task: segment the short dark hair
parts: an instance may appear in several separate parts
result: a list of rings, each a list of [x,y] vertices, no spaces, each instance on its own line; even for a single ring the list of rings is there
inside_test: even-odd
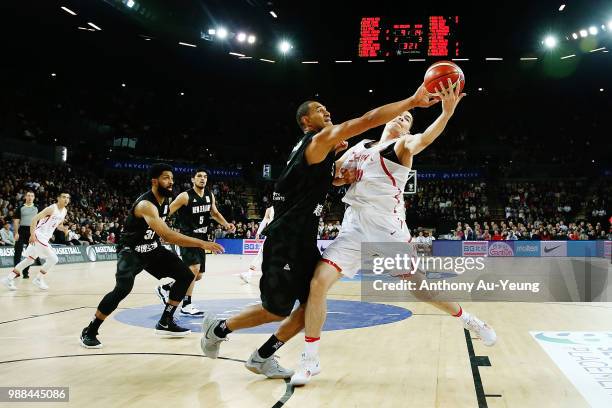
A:
[[[156,179],[160,177],[164,171],[168,171],[172,172],[173,171],[173,167],[171,165],[163,163],[154,163],[156,164],[152,164],[148,171],[149,179]]]
[[[31,194],[35,195],[35,192],[32,190],[27,190],[25,194],[31,193]]]
[[[197,173],[203,172],[207,174],[208,176],[208,170],[203,167],[197,167],[192,173],[192,177],[194,177],[198,174]]]
[[[309,115],[310,111],[310,104],[316,102],[311,100],[308,100],[304,102],[298,107],[296,114],[296,120],[300,129],[304,130],[304,126],[301,120],[302,117],[307,116]]]
[[[63,194],[65,194],[70,195],[70,194],[67,190],[61,189],[59,191],[58,189],[57,197],[59,197]]]

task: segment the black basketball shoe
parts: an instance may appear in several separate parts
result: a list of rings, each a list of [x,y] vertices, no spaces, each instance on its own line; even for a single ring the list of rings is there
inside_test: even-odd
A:
[[[156,324],[155,330],[155,334],[162,336],[182,337],[187,335],[191,333],[191,330],[177,325],[174,319],[170,319],[164,322],[160,321]]]
[[[103,348],[102,344],[97,338],[97,333],[88,333],[88,327],[84,328],[80,337],[80,345],[85,348],[94,349]]]

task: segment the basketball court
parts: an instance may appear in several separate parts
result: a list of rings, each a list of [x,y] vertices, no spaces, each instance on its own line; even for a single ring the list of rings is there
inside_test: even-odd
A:
[[[91,317],[99,300],[114,284],[115,261],[60,266],[48,277],[49,292],[43,292],[26,280],[19,280],[17,292],[0,292],[0,339],[1,359],[0,382],[5,386],[69,386],[69,403],[49,404],[55,406],[178,406],[227,407],[242,406],[265,407],[339,406],[424,407],[602,407],[612,400],[612,392],[605,396],[606,382],[596,389],[597,381],[605,381],[612,348],[612,303],[462,303],[464,308],[486,320],[497,330],[498,342],[494,347],[484,347],[479,340],[470,338],[457,321],[425,303],[378,304],[361,301],[359,281],[342,281],[332,288],[321,348],[322,373],[304,388],[294,389],[282,380],[271,380],[252,374],[243,367],[244,359],[273,332],[273,325],[231,334],[217,361],[204,358],[200,349],[199,318],[178,317],[195,332],[186,338],[170,339],[155,337],[153,327],[162,306],[153,292],[157,281],[146,273],[140,273],[133,291],[102,328],[100,336],[104,349],[86,350],[79,346],[78,335]],[[250,264],[250,256],[224,255],[210,256],[205,277],[193,296],[199,309],[230,315],[259,300],[257,283],[245,284],[236,276]],[[300,334],[279,351],[281,365],[295,367],[303,344]],[[590,368],[591,383],[579,367],[599,367],[599,374]]]

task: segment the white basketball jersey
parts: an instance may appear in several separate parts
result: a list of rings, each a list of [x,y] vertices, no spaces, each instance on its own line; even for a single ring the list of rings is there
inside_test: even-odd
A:
[[[355,208],[369,209],[381,213],[392,215],[405,221],[405,209],[403,195],[404,189],[408,179],[410,169],[385,158],[379,153],[398,140],[393,140],[383,143],[379,143],[371,147],[365,146],[373,141],[365,140],[356,145],[343,165],[343,168],[353,168],[357,170],[357,180],[350,187],[342,200]]]
[[[66,216],[67,210],[68,209],[64,208],[60,211],[57,206],[57,204],[53,204],[53,212],[51,216],[48,216],[38,221],[35,231],[35,235],[37,240],[43,244],[48,245],[49,240],[52,236],[57,226],[61,224]]]

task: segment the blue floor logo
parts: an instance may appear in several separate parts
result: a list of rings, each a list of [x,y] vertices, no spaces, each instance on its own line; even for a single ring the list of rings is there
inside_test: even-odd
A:
[[[340,300],[328,300],[328,314],[323,330],[327,331],[351,329],[375,326],[397,322],[409,318],[413,313],[409,310],[401,307],[383,304],[356,301]],[[192,302],[201,310],[214,314],[219,318],[228,318],[250,305],[259,304],[257,299],[216,299]],[[115,318],[120,322],[130,325],[148,328],[154,328],[162,312],[163,306],[158,304],[120,311]],[[189,328],[194,332],[200,332],[202,317],[195,318],[182,315],[177,310],[176,315],[179,324]],[[270,323],[258,327],[242,330],[236,333],[273,333],[280,323]]]

